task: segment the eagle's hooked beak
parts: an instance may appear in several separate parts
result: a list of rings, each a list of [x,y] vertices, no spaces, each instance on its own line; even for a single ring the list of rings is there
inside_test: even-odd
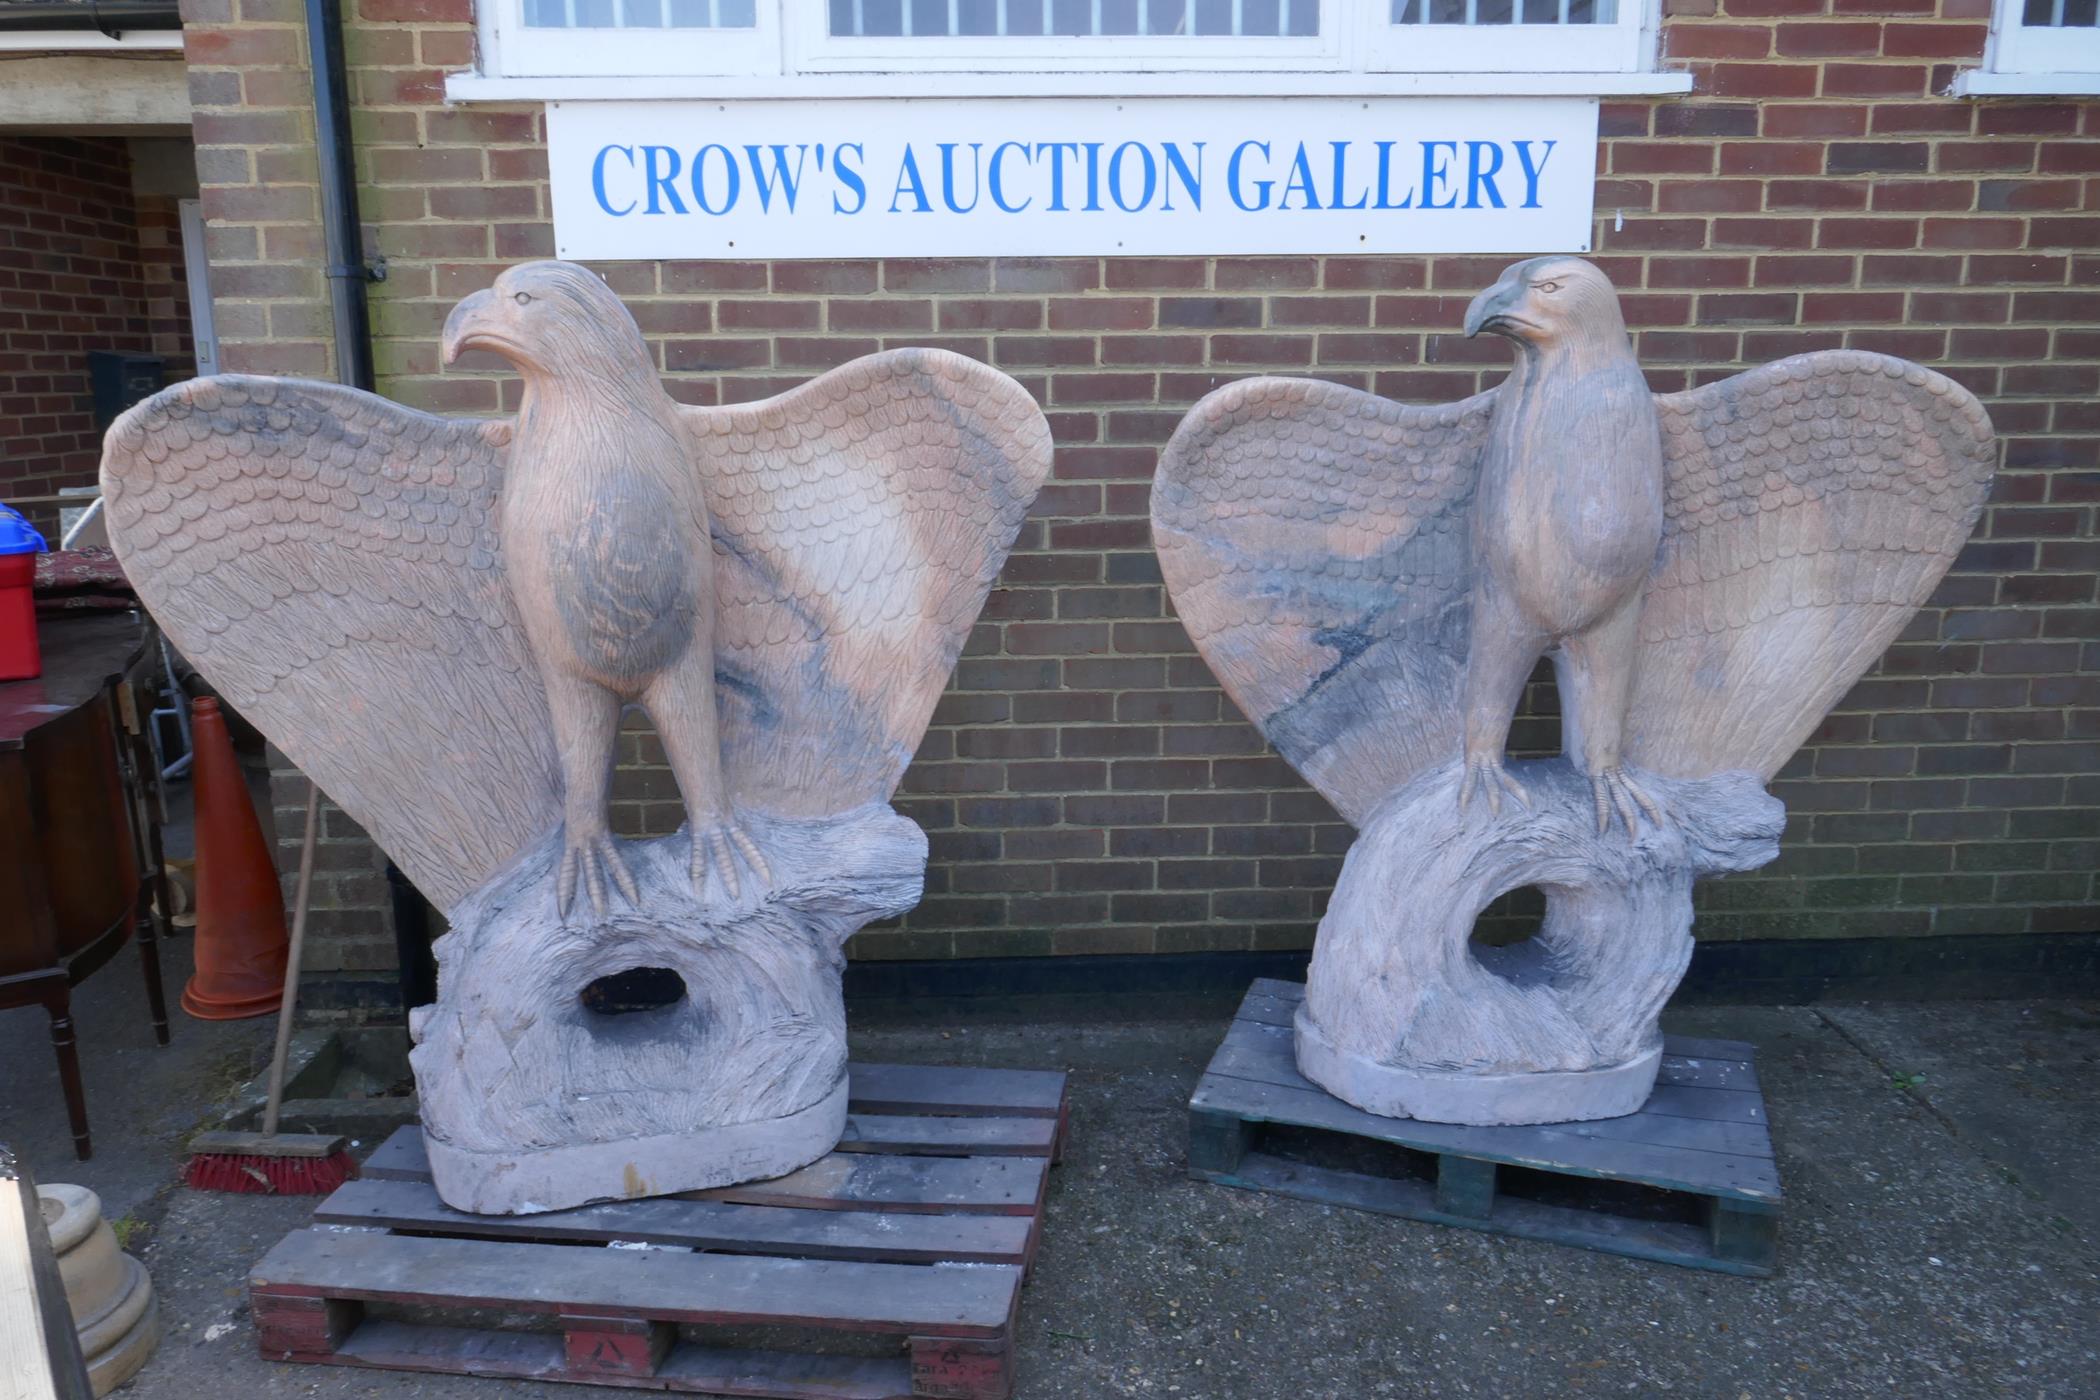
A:
[[[447,365],[455,363],[463,352],[481,345],[486,334],[493,329],[492,316],[495,300],[492,289],[485,289],[474,293],[459,302],[448,316],[442,332],[441,351],[443,363]]]
[[[1483,330],[1492,329],[1520,297],[1525,289],[1524,282],[1505,279],[1482,291],[1470,302],[1464,318],[1463,329],[1466,338],[1474,338]]]

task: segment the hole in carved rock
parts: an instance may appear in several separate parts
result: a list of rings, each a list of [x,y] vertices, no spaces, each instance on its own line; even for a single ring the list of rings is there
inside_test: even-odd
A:
[[[580,990],[579,998],[586,1009],[596,1014],[610,1016],[659,1010],[682,1001],[688,992],[682,977],[673,970],[661,967],[637,967],[596,979]]]
[[[1473,954],[1484,968],[1512,981],[1527,983],[1545,979],[1544,948],[1537,940],[1546,910],[1545,892],[1537,886],[1524,886],[1504,893],[1489,904],[1476,919],[1470,944]]]

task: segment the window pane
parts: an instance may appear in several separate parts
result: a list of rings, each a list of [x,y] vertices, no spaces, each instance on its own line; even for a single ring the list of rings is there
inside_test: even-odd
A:
[[[2040,27],[2095,27],[2096,20],[2096,0],[2025,0],[2022,13],[2022,23],[2027,26]]]
[[[1219,36],[1266,37],[1319,35],[1320,0],[826,0],[829,27],[832,37],[1156,37]],[[1499,0],[1505,7],[1517,0]],[[734,0],[746,6],[753,0]]]
[[[1486,26],[1615,23],[1618,0],[1389,0],[1389,13],[1392,24],[1422,24]],[[2050,0],[2025,0],[2027,4],[2054,2]]]
[[[526,26],[537,28],[657,28],[744,29],[755,27],[755,0],[523,0]]]

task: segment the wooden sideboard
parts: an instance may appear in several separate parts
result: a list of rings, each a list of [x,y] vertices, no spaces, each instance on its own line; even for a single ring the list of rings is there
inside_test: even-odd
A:
[[[39,678],[0,685],[0,1010],[40,1003],[48,1014],[77,1155],[84,1161],[92,1152],[70,1003],[71,988],[109,960],[128,937],[137,936],[156,1039],[165,1045],[169,1036],[157,945],[168,909],[160,851],[157,771],[145,725],[158,673],[158,647],[143,614],[102,612],[49,616],[39,625],[44,671]]]

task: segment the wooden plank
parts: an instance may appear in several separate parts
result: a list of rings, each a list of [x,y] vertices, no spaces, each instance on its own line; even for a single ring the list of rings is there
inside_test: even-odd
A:
[[[1192,1106],[1190,1116],[1188,1158],[1191,1168],[1203,1171],[1228,1173],[1234,1170],[1243,1155],[1252,1146],[1256,1126],[1235,1114],[1207,1110]]]
[[[676,1343],[645,1385],[670,1392],[772,1397],[791,1395],[817,1400],[904,1400],[912,1395],[909,1363],[903,1358],[871,1358],[742,1350]],[[331,1355],[303,1358],[377,1369],[407,1370],[513,1379],[608,1383],[607,1376],[573,1374],[564,1368],[563,1340],[558,1334],[437,1326],[376,1319],[364,1322]]]
[[[1497,1199],[1497,1165],[1492,1162],[1446,1154],[1439,1157],[1434,1202],[1436,1209],[1443,1215],[1483,1222],[1490,1217]]]
[[[1682,1056],[1666,1050],[1659,1069],[1657,1083],[1711,1089],[1721,1089],[1755,1094],[1760,1091],[1754,1067],[1746,1062]]]
[[[866,1152],[831,1155],[799,1171],[767,1181],[681,1194],[678,1198],[834,1210],[883,1210],[912,1213],[1026,1214],[1041,1201],[1047,1182],[1048,1160],[1030,1157],[924,1157]],[[367,1161],[361,1174],[368,1180],[428,1181],[430,1176],[419,1126],[411,1125],[396,1131]]]
[[[420,1237],[318,1228],[292,1232],[250,1272],[256,1293],[544,1313],[604,1313],[691,1324],[819,1326],[858,1331],[993,1337],[1001,1335],[1013,1313],[1022,1271],[1003,1265],[920,1265],[721,1256],[665,1250],[584,1250],[567,1246]]]
[[[1715,1258],[1738,1262],[1746,1267],[1770,1272],[1776,1266],[1778,1221],[1776,1211],[1755,1208],[1746,1203],[1716,1199],[1710,1202],[1708,1216],[1709,1245]]]
[[[1287,1028],[1293,1024],[1297,1010],[1303,1002],[1296,1000],[1286,1000],[1250,990],[1234,1019]]]
[[[329,1352],[297,1355],[289,1359],[315,1360],[385,1369],[401,1369],[519,1379],[563,1379],[563,1340],[559,1334],[414,1324],[373,1318],[360,1324]]]
[[[885,1210],[907,1213],[965,1213],[1025,1215],[1039,1208],[1047,1183],[1047,1158],[997,1157],[956,1158],[837,1152],[799,1171],[777,1178],[686,1194],[683,1198],[828,1210]]]
[[[954,1261],[1024,1264],[1030,1224],[1023,1218],[1004,1215],[936,1215],[849,1211],[819,1211],[657,1197],[526,1216],[485,1216],[452,1210],[426,1181],[367,1179],[349,1182],[319,1204],[313,1218],[316,1224],[359,1225],[457,1236],[545,1241],[632,1241],[734,1253],[915,1263]]]
[[[1005,1155],[1051,1157],[1060,1121],[1057,1117],[928,1116],[852,1113],[836,1150],[843,1152],[881,1152],[912,1155],[992,1156]]]
[[[913,1337],[909,1342],[913,1395],[947,1400],[1008,1400],[1012,1392],[1014,1376],[1014,1351],[1009,1342],[949,1338]]]
[[[1741,1275],[1768,1276],[1772,1269],[1713,1255],[1705,1230],[1693,1225],[1640,1220],[1502,1196],[1496,1199],[1490,1228],[1496,1233],[1580,1247],[1631,1257]],[[1481,1220],[1448,1215],[1438,1210],[1432,1184],[1412,1179],[1389,1179],[1286,1161],[1260,1152],[1250,1152],[1233,1176],[1205,1176],[1221,1184],[1446,1225],[1482,1228]]]
[[[1057,1118],[1064,1099],[1066,1077],[1062,1072],[1012,1070],[965,1067],[850,1063],[850,1107],[858,1112],[915,1115],[985,1115]]]
[[[1665,1053],[1692,1058],[1701,1058],[1749,1063],[1755,1060],[1756,1046],[1749,1042],[1673,1035],[1665,1035]]]
[[[430,1175],[420,1125],[409,1124],[398,1128],[360,1164],[360,1177],[372,1180],[430,1180]]]
[[[572,1374],[611,1377],[651,1377],[678,1337],[676,1328],[667,1323],[628,1317],[565,1313],[558,1318],[563,1333],[565,1369]]]
[[[1261,1121],[1284,1123],[1350,1134],[1425,1151],[1450,1152],[1504,1164],[1600,1178],[1626,1180],[1704,1194],[1777,1201],[1780,1193],[1776,1169],[1770,1159],[1632,1142],[1597,1135],[1596,1124],[1487,1128],[1382,1118],[1362,1112],[1309,1085],[1303,1088],[1206,1074],[1191,1101],[1192,1109],[1218,1110]]]

